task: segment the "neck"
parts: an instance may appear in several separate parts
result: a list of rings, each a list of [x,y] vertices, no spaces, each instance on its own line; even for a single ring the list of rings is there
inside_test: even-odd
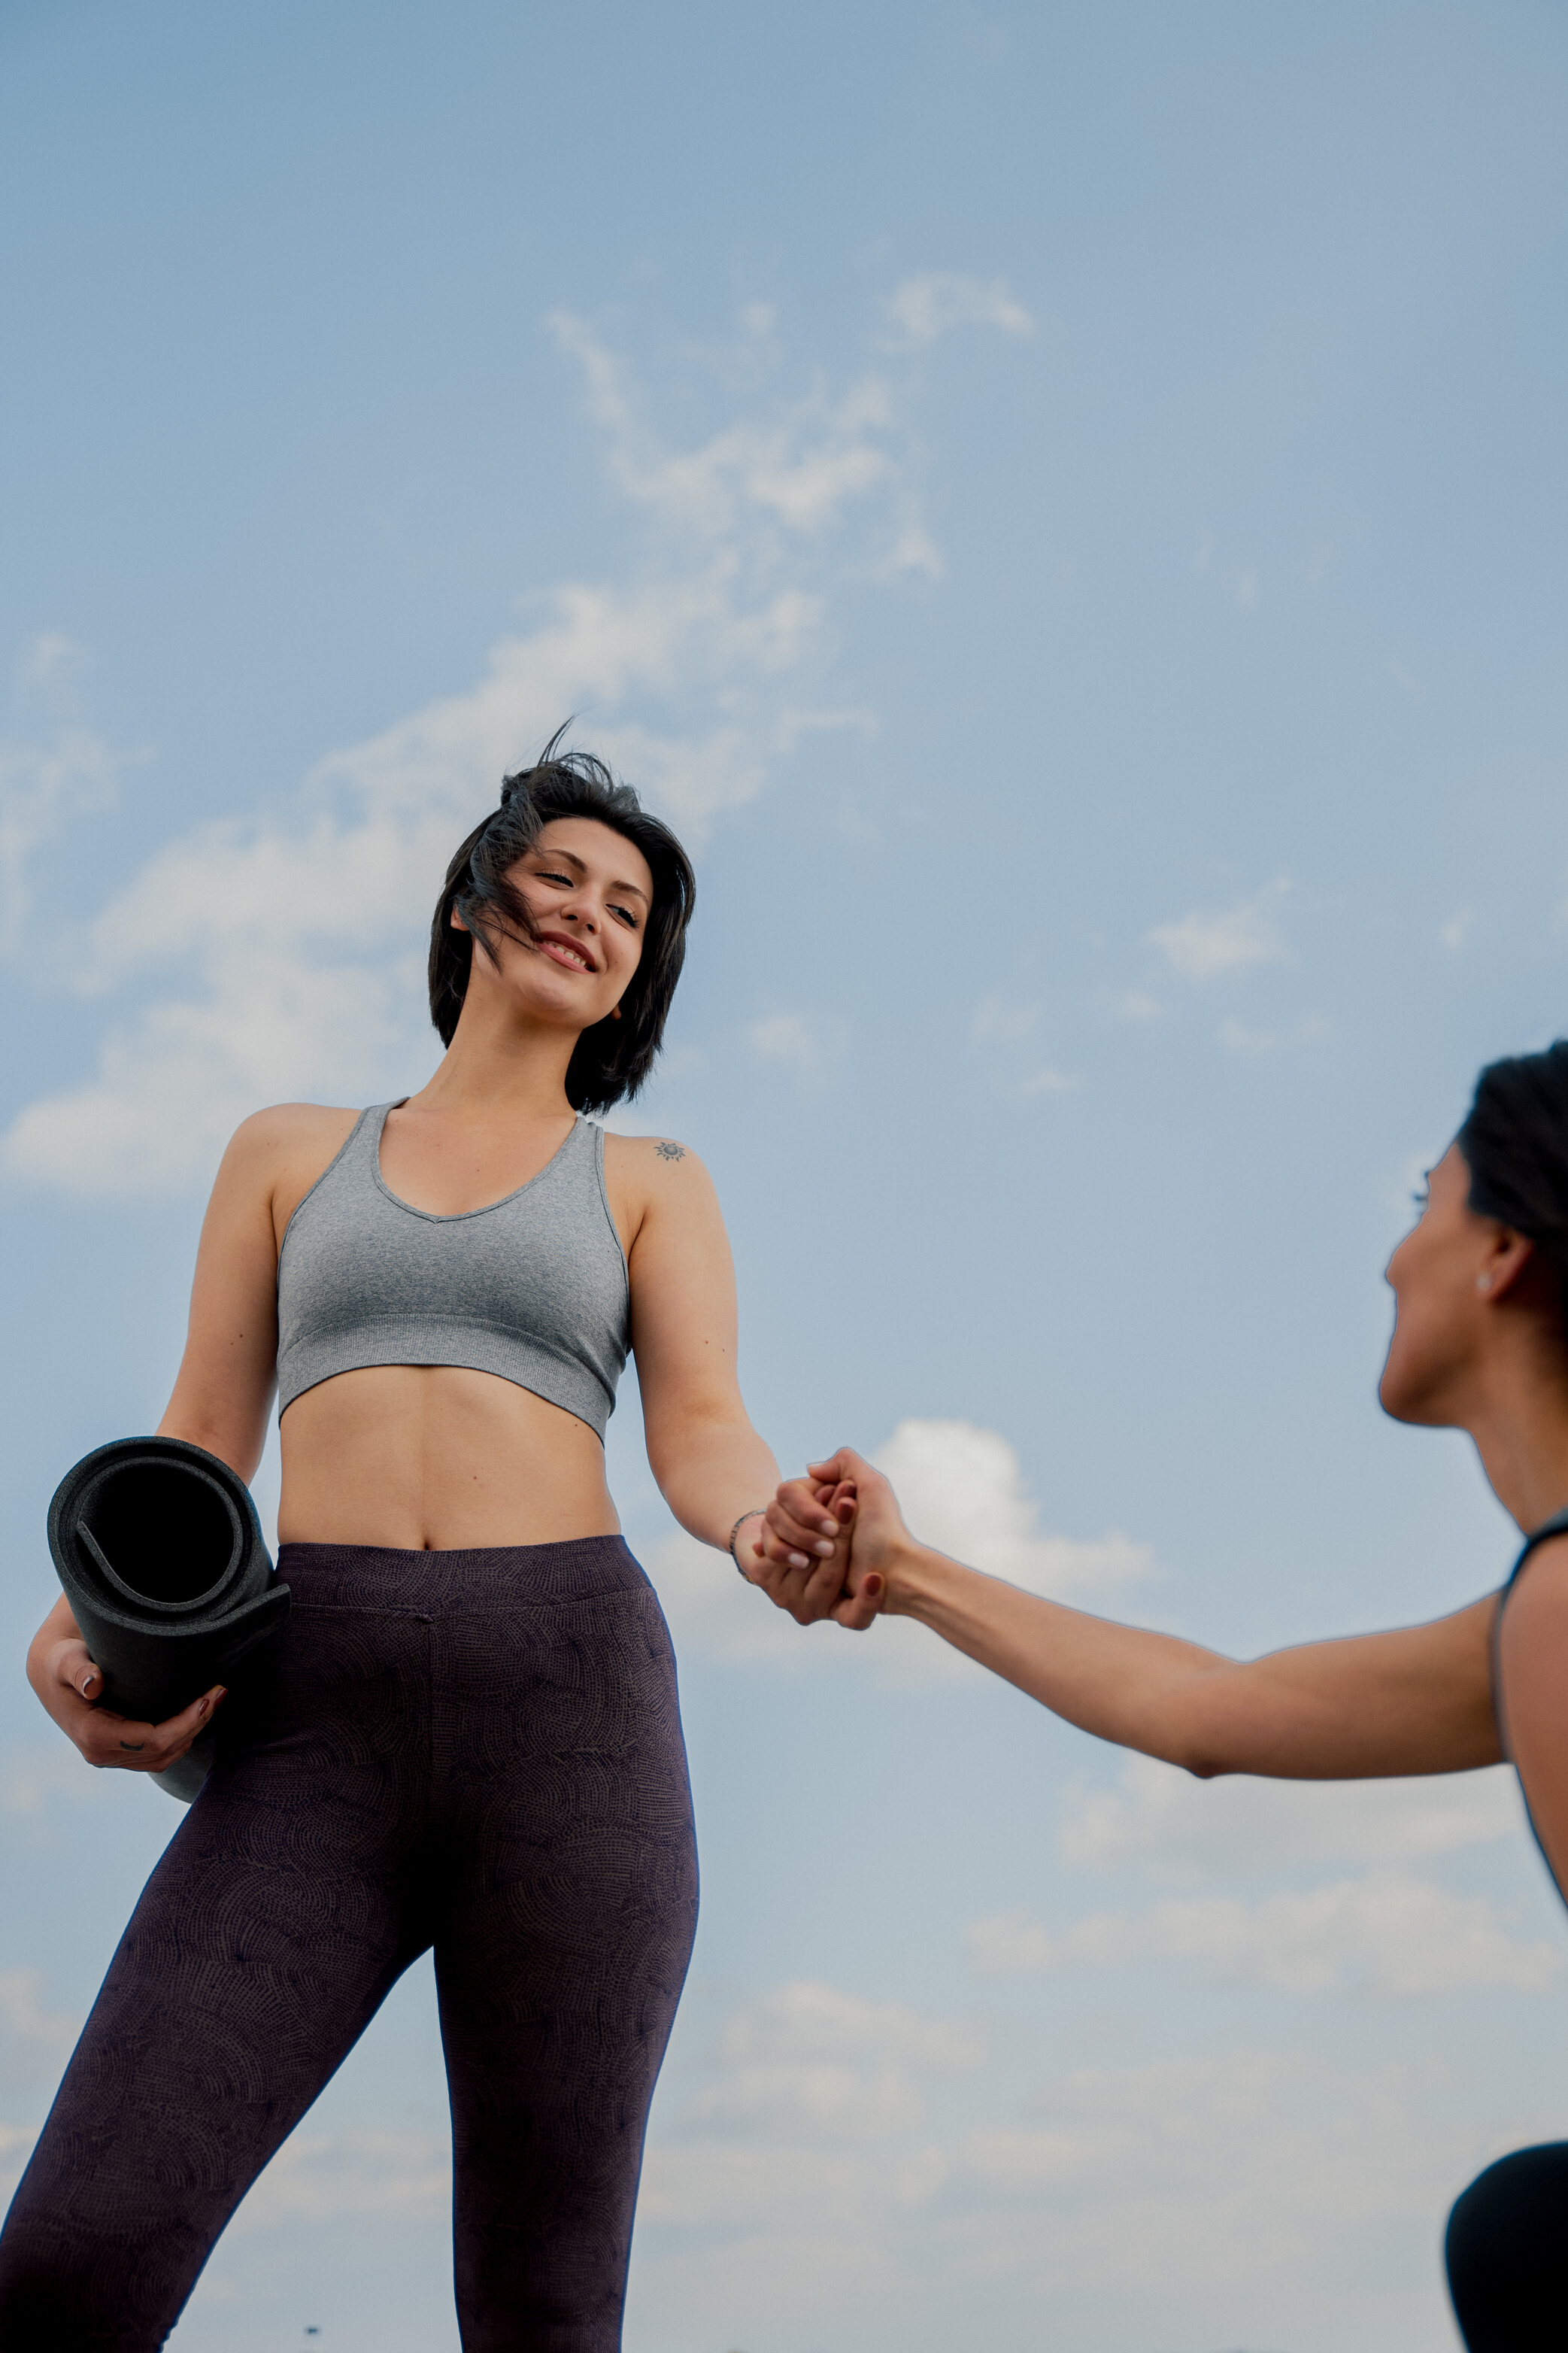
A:
[[[426,1087],[409,1103],[452,1116],[521,1121],[570,1117],[573,1112],[565,1092],[566,1071],[578,1038],[556,1025],[531,1021],[512,1008],[477,1004],[471,992],[446,1055]]]
[[[1568,1505],[1568,1362],[1559,1339],[1526,1330],[1518,1334],[1518,1343],[1489,1368],[1483,1398],[1463,1422],[1477,1447],[1487,1477],[1499,1499],[1526,1535]]]

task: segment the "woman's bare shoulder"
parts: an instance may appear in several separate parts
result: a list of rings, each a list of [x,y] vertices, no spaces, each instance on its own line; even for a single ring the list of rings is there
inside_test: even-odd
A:
[[[706,1173],[702,1163],[690,1147],[671,1138],[657,1135],[631,1136],[605,1132],[605,1145],[606,1167],[647,1176],[670,1176],[684,1166],[686,1171]]]
[[[272,1105],[249,1115],[236,1130],[228,1149],[230,1155],[252,1163],[287,1159],[329,1147],[329,1157],[346,1140],[360,1114],[359,1109],[298,1103]]]
[[[331,1163],[352,1132],[360,1113],[354,1109],[297,1103],[271,1106],[250,1115],[236,1129],[224,1155],[214,1192],[214,1204],[227,1203],[237,1213],[252,1203],[255,1207],[288,1205],[286,1216]]]
[[[665,1135],[630,1136],[605,1134],[605,1169],[606,1187],[624,1247],[629,1251],[647,1228],[650,1218],[671,1232],[689,1228],[692,1219],[710,1222],[718,1214],[712,1182],[701,1159],[687,1145]]]

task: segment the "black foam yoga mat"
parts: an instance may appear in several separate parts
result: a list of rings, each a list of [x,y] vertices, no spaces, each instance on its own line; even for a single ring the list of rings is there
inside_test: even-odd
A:
[[[101,1704],[132,1719],[162,1723],[217,1683],[231,1683],[237,1669],[280,1629],[289,1608],[289,1588],[277,1579],[248,1488],[225,1462],[185,1440],[152,1437],[119,1440],[83,1458],[63,1479],[48,1508],[48,1541],[58,1573],[83,1639],[106,1679]],[[196,1797],[211,1764],[216,1726],[209,1726],[184,1758],[152,1778],[184,1803]]]

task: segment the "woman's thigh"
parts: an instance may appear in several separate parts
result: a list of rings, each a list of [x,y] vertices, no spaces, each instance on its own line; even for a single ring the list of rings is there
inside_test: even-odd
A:
[[[518,1636],[473,1625],[454,1646],[444,1687],[450,1708],[453,1873],[435,1945],[454,2123],[458,2295],[466,2353],[490,2353],[525,2342],[560,2353],[611,2353],[620,2341],[620,2320],[647,2115],[689,1959],[698,1901],[696,1853],[672,1655],[658,1602],[648,1589],[565,1611]]]
[[[428,1665],[427,1627],[377,1628],[373,1638],[300,1611],[289,1629],[277,1680],[228,1727],[218,1766],[149,1880],[115,1955],[0,2236],[0,2340],[10,2353],[68,2344],[141,2353],[162,2343],[236,2204],[357,2039],[398,1974],[429,1938],[407,1895],[406,1841],[417,1815],[419,1683]]]

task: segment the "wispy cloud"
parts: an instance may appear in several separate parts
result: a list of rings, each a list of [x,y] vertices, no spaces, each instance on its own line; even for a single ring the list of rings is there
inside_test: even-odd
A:
[[[81,2018],[47,2007],[43,1999],[47,1980],[41,1971],[25,1967],[0,1971],[0,2090],[7,2094],[52,2088],[81,2030]]]
[[[984,2127],[968,2134],[956,2153],[962,2171],[984,2183],[997,2203],[986,2238],[994,2263],[1008,2249],[1031,2278],[1160,2288],[1256,2280],[1336,2243],[1345,2226],[1373,2218],[1435,2213],[1468,2156],[1463,2133],[1437,2128],[1421,2113],[1420,2086],[1396,2068],[1352,2074],[1291,2053],[1240,2051],[1121,2071],[1081,2070],[1051,2089],[1033,2120]],[[1016,2222],[1008,2229],[1005,2204],[1016,2201]]]
[[[819,1982],[802,1980],[787,1984],[731,2015],[720,2040],[715,2074],[691,2105],[688,2118],[694,2126],[774,2135],[802,2130],[831,2139],[882,2139],[920,2124],[924,2104],[914,2075],[923,2070],[967,2069],[984,2060],[985,2048],[971,2029],[958,2022],[927,2020],[903,2004],[873,2001]]]
[[[1041,1015],[1041,1007],[1015,996],[993,991],[979,1001],[971,1018],[971,1037],[977,1044],[994,1041],[1016,1043],[1028,1038],[1037,1029]]]
[[[1114,1788],[1069,1792],[1058,1833],[1062,1860],[1076,1867],[1103,1872],[1135,1866],[1155,1879],[1178,1883],[1265,1875],[1332,1860],[1368,1862],[1406,1862],[1517,1837],[1527,1827],[1514,1774],[1506,1766],[1461,1776],[1340,1783],[1303,1783],[1234,1776],[1205,1782],[1154,1758],[1134,1756],[1124,1759]]]
[[[450,2140],[448,2134],[385,2128],[315,2134],[307,2128],[293,2135],[268,2165],[247,2195],[232,2227],[241,2235],[283,2222],[292,2225],[331,2223],[351,2215],[413,2222],[437,2220],[449,2211],[451,2197]]]
[[[135,755],[114,750],[87,723],[83,712],[86,652],[73,639],[58,633],[41,633],[29,641],[16,669],[12,728],[0,740],[0,953],[11,953],[18,945],[33,896],[35,862],[41,849],[68,825],[113,805],[124,770]]]
[[[902,280],[886,302],[889,322],[910,345],[929,345],[954,329],[965,326],[987,326],[1015,337],[1032,337],[1036,332],[1035,321],[1001,277],[986,280],[953,273],[922,273]]]
[[[942,2103],[947,2129],[932,2132],[921,2087],[935,2082],[918,2059],[896,2057],[903,2097],[887,2096],[889,2050],[873,2031],[819,2063],[804,2050],[791,2055],[802,2071],[822,2063],[842,2072],[818,2102],[805,2074],[754,2102],[728,2103],[742,2067],[719,2039],[700,2098],[675,2137],[666,2128],[649,2150],[641,2211],[645,2288],[652,2278],[663,2230],[703,2230],[700,2271],[685,2263],[668,2274],[686,2326],[696,2296],[704,2330],[721,2342],[722,2312],[764,2300],[775,2326],[798,2334],[825,2293],[873,2294],[882,2324],[917,2332],[932,2316],[971,2308],[976,2276],[1013,2283],[1019,2316],[1060,2315],[1064,2292],[1237,2285],[1326,2260],[1351,2223],[1434,2215],[1474,2157],[1474,2129],[1434,2115],[1430,2084],[1415,2069],[1326,2065],[1295,2051],[1234,2050],[1133,2069],[1084,2069],[1030,2087],[1009,2051],[1000,2070],[949,2071]]]
[[[1153,926],[1146,936],[1164,955],[1173,971],[1184,979],[1202,982],[1252,965],[1281,959],[1287,951],[1281,929],[1269,910],[1285,887],[1281,886],[1218,913],[1194,912],[1178,920]]]
[[[1297,1993],[1361,1990],[1394,1997],[1427,1996],[1485,1987],[1542,1991],[1561,1976],[1563,1957],[1552,1943],[1512,1937],[1489,1896],[1458,1894],[1406,1872],[1386,1869],[1303,1892],[1279,1893],[1254,1902],[1221,1895],[1167,1900],[1142,1914],[1107,1913],[1085,1916],[1056,1935],[1018,1910],[980,1920],[968,1931],[971,1954],[980,1968],[1003,1972],[1084,1965],[1100,1968],[1145,1957],[1192,1963],[1211,1977]]]
[[[792,1011],[779,1011],[758,1018],[748,1026],[746,1036],[752,1051],[759,1060],[783,1064],[801,1082],[813,1082],[820,1080],[843,1044],[843,1024]]]
[[[630,369],[580,320],[560,315],[552,331],[579,367],[613,481],[649,527],[644,556],[626,581],[557,585],[540,626],[498,643],[477,682],[319,762],[296,791],[255,814],[199,828],[158,849],[87,925],[77,964],[81,989],[112,1003],[94,1075],[22,1109],[0,1145],[12,1176],[91,1196],[177,1189],[202,1178],[240,1116],[280,1096],[362,1102],[399,1084],[433,1051],[421,997],[422,934],[452,845],[493,802],[499,782],[574,711],[589,740],[693,839],[754,797],[805,731],[868,721],[822,702],[826,602],[835,581],[930,573],[935,565],[907,454],[907,404],[895,371],[860,372],[837,392],[819,382],[791,397],[763,389],[733,420],[689,448],[666,445]],[[0,823],[0,913],[16,903],[29,849],[63,800],[108,789],[107,754],[71,735],[47,753],[15,754]],[[970,280],[929,279],[893,298],[912,334],[979,322],[1022,332],[1005,294]]]

